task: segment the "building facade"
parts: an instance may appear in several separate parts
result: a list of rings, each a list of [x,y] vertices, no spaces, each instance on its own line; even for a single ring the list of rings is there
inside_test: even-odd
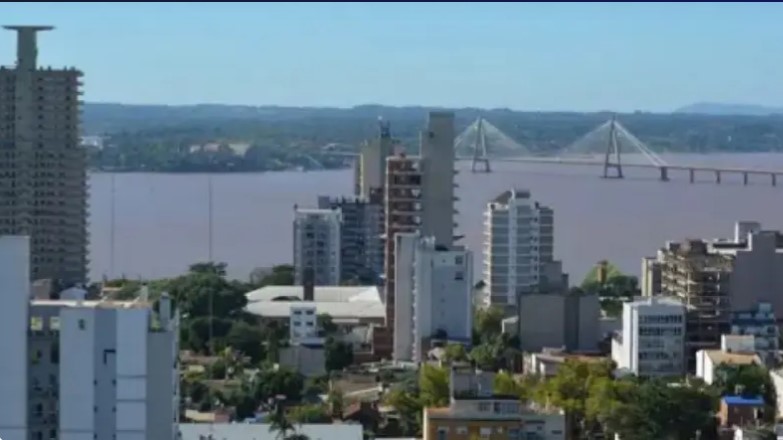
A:
[[[619,369],[641,376],[652,377],[678,376],[685,373],[685,308],[679,300],[670,298],[649,298],[626,303],[623,306],[623,317],[622,332],[612,340],[612,357]]]
[[[304,284],[306,273],[312,273],[314,285],[321,285],[332,286],[340,284],[341,270],[341,221],[342,215],[340,210],[326,209],[308,209],[295,207],[294,223],[294,263],[294,284],[299,285]]]
[[[88,251],[86,150],[80,145],[81,72],[73,68],[63,69],[40,68],[37,64],[37,32],[53,29],[47,26],[6,26],[18,34],[16,65],[12,68],[0,67],[0,121],[0,144],[5,152],[0,158],[0,189],[3,201],[0,205],[0,235],[28,235],[31,241],[30,254],[31,261],[29,278],[34,279],[51,279],[67,285],[87,282]]]
[[[396,300],[394,342],[394,360],[421,362],[432,339],[447,340],[469,344],[471,339],[473,310],[472,301],[472,253],[464,248],[447,248],[436,245],[434,237],[420,237],[417,233],[395,234],[396,246]]]
[[[324,342],[318,336],[317,309],[315,305],[306,303],[299,305],[291,305],[289,322],[290,340],[290,345],[297,345],[303,343],[307,343]]]
[[[383,188],[386,180],[385,176],[386,170],[386,159],[394,153],[394,147],[397,142],[392,137],[389,121],[379,121],[379,129],[378,136],[374,139],[366,141],[360,148],[360,154],[357,163],[356,172],[355,195],[362,198],[369,199],[374,193]]]
[[[150,302],[103,302],[82,300],[29,300],[29,277],[25,270],[29,264],[28,238],[24,237],[0,237],[0,263],[4,295],[0,295],[0,329],[3,333],[0,344],[4,354],[0,359],[0,388],[4,401],[0,419],[0,432],[5,440],[27,440],[105,438],[128,439],[175,439],[179,410],[179,391],[178,356],[179,318],[167,295],[162,295],[156,312]]]
[[[432,407],[424,409],[423,420],[423,440],[470,440],[476,438],[491,440],[523,440],[528,439],[551,440],[562,440],[566,438],[565,416],[561,410],[546,410],[524,406],[517,396],[498,395],[492,392],[494,373],[452,370],[450,384],[450,403],[448,407]]]
[[[731,334],[741,336],[751,336],[753,343],[753,351],[758,354],[766,365],[772,365],[776,363],[778,357],[780,332],[775,314],[770,303],[760,303],[753,309],[742,311],[733,311],[731,317]]]
[[[503,332],[519,335],[520,349],[526,352],[537,352],[547,348],[564,348],[569,351],[592,351],[597,349],[600,338],[600,322],[601,310],[600,301],[597,295],[577,293],[534,293],[519,295],[518,314],[503,321]]]
[[[340,278],[343,283],[357,283],[361,285],[380,284],[383,272],[384,248],[383,231],[384,227],[383,216],[383,196],[381,192],[376,190],[371,193],[369,198],[340,198],[318,197],[318,209],[340,210],[341,214],[340,246],[341,252],[340,260],[341,266]]]
[[[487,204],[484,227],[484,263],[485,297],[489,300],[489,304],[512,308],[517,305],[517,298],[520,294],[533,293],[544,293],[552,288],[562,291],[562,272],[556,271],[551,277],[548,268],[554,261],[554,222],[552,210],[532,200],[529,192],[515,189],[506,191]]]
[[[783,239],[778,231],[763,230],[757,222],[736,222],[733,239],[699,240],[686,240],[680,243],[670,242],[658,252],[654,262],[643,265],[642,279],[652,280],[645,293],[680,297],[688,309],[688,338],[689,370],[695,369],[695,352],[702,349],[715,349],[720,347],[720,336],[731,332],[732,312],[749,311],[761,303],[769,303],[773,311],[783,308],[783,296],[777,294],[783,287]],[[779,328],[781,323],[777,317]]]

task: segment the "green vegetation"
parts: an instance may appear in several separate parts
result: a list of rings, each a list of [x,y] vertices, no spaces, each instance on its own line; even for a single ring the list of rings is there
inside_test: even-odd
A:
[[[586,276],[580,288],[576,289],[579,291],[599,295],[602,309],[607,316],[614,317],[619,317],[622,312],[622,303],[627,301],[640,294],[637,277],[624,275],[617,267],[608,262],[602,261],[597,264]],[[605,271],[605,277],[602,281],[600,275],[602,264]]]
[[[86,134],[104,134],[108,136],[107,148],[89,150],[90,164],[94,169],[124,171],[201,172],[265,171],[282,170],[300,167],[307,169],[346,167],[346,158],[323,154],[323,147],[332,144],[343,150],[352,151],[364,140],[377,134],[377,116],[382,115],[391,122],[394,136],[414,153],[418,144],[418,133],[429,109],[421,107],[398,108],[375,106],[361,106],[350,109],[263,107],[206,105],[177,107],[167,106],[135,106],[112,104],[85,104],[84,125]],[[671,115],[639,113],[617,115],[628,129],[657,152],[735,152],[780,151],[783,134],[783,118],[776,116],[717,116],[678,114]],[[505,110],[456,109],[456,130],[462,130],[480,114],[512,138],[538,154],[554,154],[608,119],[609,113],[557,113],[521,112]],[[207,144],[211,144],[210,148],[198,149]]]

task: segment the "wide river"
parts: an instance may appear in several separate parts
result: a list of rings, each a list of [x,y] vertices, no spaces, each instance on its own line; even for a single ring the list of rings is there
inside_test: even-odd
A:
[[[609,259],[623,270],[638,275],[642,256],[651,255],[669,239],[731,237],[735,220],[756,220],[769,229],[783,229],[783,177],[778,179],[779,186],[772,188],[769,177],[752,176],[748,186],[743,186],[741,175],[722,175],[722,183],[716,186],[714,174],[699,173],[695,184],[689,184],[687,172],[671,170],[669,183],[658,181],[656,170],[626,169],[625,180],[600,179],[601,168],[495,162],[492,174],[472,174],[467,163],[458,164],[458,232],[465,235],[463,243],[475,252],[476,280],[480,278],[483,211],[487,201],[508,188],[530,189],[534,199],[555,210],[555,254],[577,284],[599,259]],[[90,176],[91,279],[98,280],[104,276],[153,278],[182,274],[190,263],[209,260],[209,176],[204,174],[96,173]],[[291,262],[293,205],[314,206],[317,195],[348,195],[352,190],[352,170],[313,172],[288,172],[211,175],[213,194],[213,260],[227,262],[230,276],[245,279],[253,268]],[[664,156],[670,164],[691,164],[783,170],[783,154],[734,154],[697,156],[685,155]],[[112,196],[114,200],[114,224],[112,228]]]

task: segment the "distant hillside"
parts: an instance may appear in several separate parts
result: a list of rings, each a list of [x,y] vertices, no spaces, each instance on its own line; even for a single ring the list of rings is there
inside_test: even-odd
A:
[[[771,107],[756,105],[735,104],[725,103],[705,103],[692,104],[678,109],[675,113],[699,114],[706,115],[735,115],[758,116],[778,115],[783,114],[783,107]]]
[[[390,122],[393,136],[402,141],[412,153],[416,151],[420,131],[431,108],[418,106],[396,107],[366,105],[349,108],[305,108],[266,106],[262,107],[208,104],[188,106],[132,105],[101,103],[86,103],[84,109],[84,130],[86,135],[107,134],[128,148],[185,149],[194,144],[215,143],[240,143],[279,148],[297,148],[303,151],[313,151],[331,143],[357,146],[360,142],[377,134],[377,121],[380,116]],[[656,152],[783,151],[783,116],[771,116],[702,114],[699,110],[714,111],[713,104],[697,104],[671,114],[659,114],[638,112],[616,115],[621,123]],[[502,109],[454,108],[456,129],[459,133],[480,115],[515,141],[535,153],[553,153],[569,145],[609,118],[610,113],[542,112],[524,112]]]

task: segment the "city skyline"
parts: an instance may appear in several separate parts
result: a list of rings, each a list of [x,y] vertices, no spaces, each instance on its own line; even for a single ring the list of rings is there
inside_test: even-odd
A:
[[[97,4],[12,4],[4,7],[5,23],[56,25],[57,36],[42,36],[41,64],[57,67],[74,64],[84,71],[90,87],[85,90],[86,101],[161,104],[221,103],[226,104],[347,107],[369,103],[455,107],[509,108],[522,110],[629,111],[672,111],[681,106],[703,101],[775,105],[783,104],[783,92],[774,87],[783,67],[775,58],[774,42],[783,36],[774,19],[781,5],[740,4],[703,5],[691,4],[550,5],[540,4],[307,4],[201,4],[187,7],[162,3],[141,5]],[[0,38],[0,57],[5,65],[13,62],[13,37]]]

